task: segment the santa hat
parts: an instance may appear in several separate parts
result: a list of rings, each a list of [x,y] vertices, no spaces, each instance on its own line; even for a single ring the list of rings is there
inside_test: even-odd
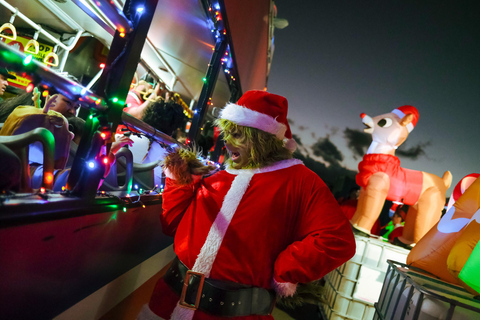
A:
[[[406,126],[409,133],[413,130],[417,123],[419,118],[419,114],[417,109],[414,106],[406,105],[395,109],[391,112],[395,114],[401,119],[406,115],[408,114],[412,114],[413,115],[413,119],[411,123],[410,123]]]
[[[279,139],[285,141],[285,147],[292,152],[296,149],[296,143],[292,138],[291,131],[287,120],[288,100],[284,97],[259,90],[252,90],[244,93],[237,103],[228,103],[221,112],[219,118],[231,121],[239,125],[256,128],[274,135]]]

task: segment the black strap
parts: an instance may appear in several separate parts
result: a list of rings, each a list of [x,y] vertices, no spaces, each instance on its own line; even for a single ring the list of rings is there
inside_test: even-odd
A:
[[[205,280],[198,309],[206,313],[217,316],[228,317],[256,315],[268,315],[272,312],[275,302],[275,291],[257,287],[253,287],[241,284],[213,279],[205,278]],[[176,293],[180,295],[182,291],[185,277],[188,268],[176,257],[170,268],[164,276],[164,280]],[[192,274],[189,279],[189,284],[186,293],[185,301],[193,305],[197,296],[198,287],[200,282],[200,277]]]

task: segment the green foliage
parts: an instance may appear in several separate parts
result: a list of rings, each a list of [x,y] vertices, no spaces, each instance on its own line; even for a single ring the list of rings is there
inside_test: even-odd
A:
[[[192,183],[193,179],[192,175],[204,175],[209,173],[216,168],[213,166],[207,166],[202,163],[199,159],[199,155],[198,151],[194,148],[190,149],[183,149],[179,148],[168,154],[164,159],[163,164],[171,173],[175,179],[177,184],[182,185],[187,185]]]

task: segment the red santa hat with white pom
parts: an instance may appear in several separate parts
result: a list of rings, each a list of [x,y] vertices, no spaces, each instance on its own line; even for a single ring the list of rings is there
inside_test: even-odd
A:
[[[392,111],[392,113],[396,114],[401,120],[405,115],[409,114],[413,114],[413,119],[406,127],[409,133],[413,130],[417,123],[419,118],[419,114],[417,109],[413,106],[409,105],[405,105],[397,108]]]
[[[286,98],[279,95],[269,93],[265,91],[257,90],[252,90],[244,93],[237,103],[228,103],[220,114],[220,118],[231,121],[239,125],[255,128],[273,134],[279,139],[284,141],[286,148],[292,152],[296,149],[296,143],[293,137],[287,120],[288,102]]]

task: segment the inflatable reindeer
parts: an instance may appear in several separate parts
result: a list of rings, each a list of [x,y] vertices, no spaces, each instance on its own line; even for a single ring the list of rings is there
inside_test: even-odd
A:
[[[351,220],[352,226],[356,229],[368,234],[379,216],[385,201],[390,200],[397,204],[402,203],[410,206],[408,211],[402,236],[397,239],[407,246],[410,246],[418,241],[440,219],[442,210],[445,204],[445,194],[451,183],[453,177],[449,171],[445,172],[442,178],[426,172],[407,169],[400,167],[400,161],[395,155],[395,151],[406,139],[415,126],[419,117],[417,109],[412,106],[402,106],[389,113],[373,117],[361,113],[362,121],[366,127],[363,131],[372,134],[372,142],[367,152],[359,165],[359,172],[356,177],[357,184],[361,187],[357,208],[355,213]]]

